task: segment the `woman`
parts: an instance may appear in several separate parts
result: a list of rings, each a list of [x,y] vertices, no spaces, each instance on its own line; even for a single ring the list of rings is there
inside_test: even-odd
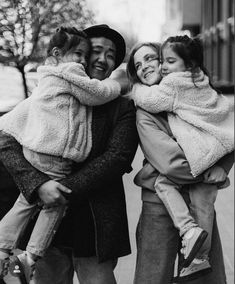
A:
[[[134,284],[145,283],[164,284],[171,283],[174,272],[174,266],[175,260],[179,246],[180,239],[171,219],[165,207],[156,194],[153,185],[159,173],[163,174],[176,183],[185,185],[182,192],[185,196],[187,203],[189,203],[187,191],[189,185],[195,183],[202,181],[202,175],[195,178],[191,175],[188,163],[181,149],[174,139],[167,121],[166,113],[155,114],[151,114],[141,109],[137,109],[137,126],[141,143],[141,147],[147,160],[143,168],[137,175],[135,179],[135,183],[142,187],[142,194],[143,206],[137,230],[137,260]],[[148,85],[158,84],[161,79],[159,72],[159,65],[160,45],[152,43],[141,43],[134,47],[130,54],[127,70],[130,80],[132,84],[139,82]],[[208,283],[219,284],[226,283],[222,252],[220,241],[215,220],[212,241],[212,248],[210,254],[211,263],[213,272],[194,281],[187,281],[187,283]],[[220,159],[219,164],[228,172],[232,166],[233,160],[232,154],[225,159]]]

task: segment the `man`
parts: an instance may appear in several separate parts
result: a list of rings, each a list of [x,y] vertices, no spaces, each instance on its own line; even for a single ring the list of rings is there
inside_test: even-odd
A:
[[[62,184],[56,187],[49,177],[33,168],[23,157],[21,147],[13,138],[2,133],[0,137],[0,159],[14,180],[17,186],[29,202],[34,202],[38,197],[48,206],[66,202],[65,196],[61,192],[64,186],[71,189],[72,193],[68,195],[69,207],[66,215],[56,234],[53,242],[45,257],[37,262],[35,276],[35,284],[72,284],[74,271],[76,272],[80,283],[109,284],[116,283],[113,271],[119,257],[130,253],[130,248],[125,199],[122,175],[131,171],[131,166],[138,144],[138,137],[135,124],[135,110],[132,102],[119,98],[109,103],[93,108],[92,133],[92,150],[86,161],[75,166],[72,175],[59,182]],[[119,66],[124,58],[126,51],[124,38],[117,32],[106,25],[97,25],[84,30],[91,39],[92,47],[88,71],[90,77],[102,80],[110,76],[113,70]]]

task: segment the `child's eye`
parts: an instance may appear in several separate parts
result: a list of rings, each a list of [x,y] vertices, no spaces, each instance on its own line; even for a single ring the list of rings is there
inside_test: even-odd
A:
[[[78,56],[81,56],[81,52],[76,52],[77,57]]]

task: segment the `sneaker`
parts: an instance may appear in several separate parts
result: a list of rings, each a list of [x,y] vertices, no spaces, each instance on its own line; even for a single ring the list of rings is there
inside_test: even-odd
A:
[[[4,258],[6,259],[0,259],[0,279],[1,279],[6,276],[8,272],[9,264],[10,261],[9,257]]]
[[[197,263],[193,261],[191,263],[188,267],[183,267],[180,272],[178,276],[173,278],[173,283],[175,282],[177,283],[189,281],[196,279],[211,272],[212,270],[208,260],[204,260]]]
[[[26,252],[19,255],[12,257],[9,267],[9,270],[12,276],[20,278],[21,284],[29,284],[31,279],[32,279],[34,274],[35,268],[35,263],[33,264],[29,264],[29,263]]]
[[[201,247],[205,241],[207,237],[208,233],[204,230],[198,227],[194,227],[184,234],[182,241],[182,246],[181,253],[183,254],[184,258],[184,260],[181,266],[181,268],[189,266],[192,261],[195,257]]]

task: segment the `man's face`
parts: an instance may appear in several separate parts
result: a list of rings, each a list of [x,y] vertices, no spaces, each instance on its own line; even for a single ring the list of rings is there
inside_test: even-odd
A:
[[[102,37],[98,37],[96,38],[91,38],[92,49],[88,68],[88,73],[91,78],[95,78],[101,80],[102,80],[110,76],[115,67],[116,53],[116,48],[113,42],[110,40],[106,38]]]

